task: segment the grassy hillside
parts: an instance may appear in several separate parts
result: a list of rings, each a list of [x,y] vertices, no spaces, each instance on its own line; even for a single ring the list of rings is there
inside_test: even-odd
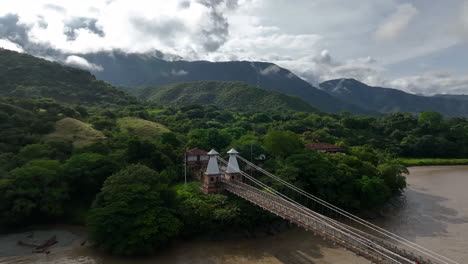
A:
[[[22,146],[29,144],[37,143],[42,136],[51,132],[54,130],[55,122],[66,117],[81,118],[87,114],[81,107],[64,105],[58,103],[50,99],[38,99],[34,100],[30,99],[4,98],[0,97],[0,153],[5,152],[16,152]]]
[[[262,89],[240,82],[231,82],[205,81],[201,82],[182,83],[158,87],[150,87],[126,88],[129,93],[144,99],[164,104],[186,105],[193,104],[213,104],[226,109],[249,111],[259,111],[292,110],[310,112],[316,112],[318,110],[299,98],[272,91]]]
[[[133,117],[127,117],[123,118],[119,118],[117,121],[117,125],[122,132],[135,136],[152,140],[158,139],[160,135],[166,132],[170,132],[171,131],[161,124]]]
[[[72,118],[64,118],[64,119],[57,121],[55,125],[55,130],[51,133],[46,136],[47,139],[52,140],[58,140],[70,142],[72,143],[74,147],[81,148],[90,145],[106,138],[101,132],[94,129],[90,125],[76,119]]]
[[[93,75],[86,71],[65,66],[32,56],[11,51],[0,48],[0,96],[14,97],[19,98],[39,98],[43,97],[52,98],[62,103],[72,104],[93,105],[126,105],[137,100],[116,89],[110,85],[102,81],[97,81]]]

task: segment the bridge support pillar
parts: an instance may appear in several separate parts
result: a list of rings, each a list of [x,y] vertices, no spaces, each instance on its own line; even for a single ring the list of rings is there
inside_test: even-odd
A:
[[[240,172],[239,166],[237,160],[237,154],[240,154],[234,149],[232,149],[227,152],[229,155],[228,167],[223,177],[224,180],[231,181],[237,181],[241,182],[243,181],[243,177]]]
[[[220,154],[213,149],[208,153],[209,157],[209,160],[207,170],[205,173],[203,177],[202,189],[203,193],[208,194],[220,193],[224,191],[221,181],[221,173],[219,170],[218,162],[217,157]]]

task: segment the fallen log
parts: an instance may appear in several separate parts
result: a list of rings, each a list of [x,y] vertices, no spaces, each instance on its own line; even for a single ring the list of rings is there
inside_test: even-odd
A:
[[[46,249],[55,244],[58,243],[58,242],[55,235],[41,245],[35,248],[39,250],[42,249]]]
[[[17,245],[24,246],[32,247],[36,248],[40,246],[40,244],[39,244],[24,242],[20,240],[21,241],[17,241]]]
[[[24,242],[20,240],[20,241],[17,242],[18,245],[25,246],[34,247],[35,249],[36,250],[32,252],[37,253],[44,253],[45,250],[51,246],[57,243],[59,243],[58,242],[55,235],[43,243],[39,244],[35,243]],[[40,252],[35,252],[36,251],[42,251]]]

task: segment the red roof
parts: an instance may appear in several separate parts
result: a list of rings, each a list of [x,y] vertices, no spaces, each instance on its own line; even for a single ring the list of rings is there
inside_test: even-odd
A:
[[[200,149],[194,148],[195,149],[191,149],[187,151],[186,150],[186,154],[189,156],[197,156],[208,155],[208,152]]]
[[[333,145],[333,144],[322,142],[316,142],[318,143],[313,143],[306,145],[306,148],[320,151],[335,152],[344,152],[344,149],[338,146]]]

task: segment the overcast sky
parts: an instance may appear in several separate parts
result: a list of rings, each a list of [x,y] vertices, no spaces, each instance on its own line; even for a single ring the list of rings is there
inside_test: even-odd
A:
[[[246,0],[84,0],[76,1],[62,0],[20,0],[10,1],[2,0],[0,11],[0,47],[23,51],[37,55],[50,54],[57,50],[75,54],[67,59],[69,63],[87,64],[78,54],[118,48],[130,52],[145,52],[157,49],[164,53],[178,55],[188,60],[209,60],[213,61],[244,60],[269,61],[291,70],[298,75],[313,83],[336,78],[355,78],[369,84],[395,88],[416,93],[468,93],[468,0]],[[99,69],[99,65],[88,64],[89,68]]]

